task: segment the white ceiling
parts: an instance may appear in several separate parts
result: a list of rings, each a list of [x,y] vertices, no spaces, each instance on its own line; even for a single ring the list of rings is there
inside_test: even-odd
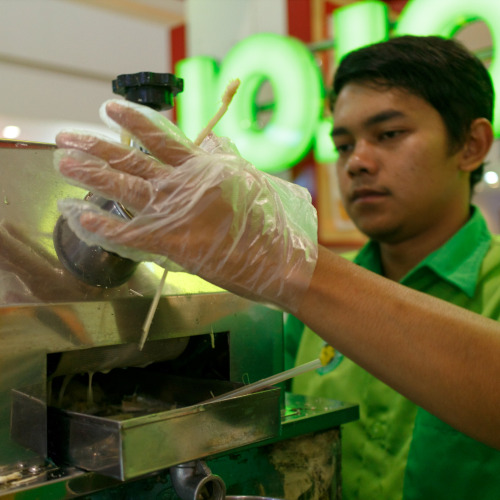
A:
[[[185,19],[185,0],[64,0],[68,2],[78,2],[86,5],[113,11],[146,21],[164,25],[170,27],[184,23]]]

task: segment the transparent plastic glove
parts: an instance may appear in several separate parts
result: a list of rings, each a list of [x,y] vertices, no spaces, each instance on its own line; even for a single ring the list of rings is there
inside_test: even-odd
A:
[[[122,204],[134,215],[130,221],[115,218],[80,200],[64,200],[60,202],[60,209],[78,236],[87,242],[136,260],[151,261],[172,269],[172,263],[217,285],[247,298],[275,304],[292,312],[296,310],[310,282],[317,258],[317,217],[308,192],[302,188],[261,172],[238,155],[231,143],[212,136],[205,141],[204,148],[194,145],[178,128],[162,115],[148,108],[124,101],[112,100],[104,104],[106,118],[126,131],[151,154],[88,134],[77,132],[61,132],[56,139],[59,149],[57,165],[60,171],[69,181]]]

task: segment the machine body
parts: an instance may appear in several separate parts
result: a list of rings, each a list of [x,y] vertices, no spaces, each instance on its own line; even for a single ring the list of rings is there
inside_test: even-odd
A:
[[[340,426],[358,417],[358,406],[285,394],[283,388],[270,387],[257,393],[213,403],[209,399],[245,383],[254,382],[283,370],[283,312],[242,299],[183,272],[171,275],[162,295],[143,350],[137,349],[142,326],[163,271],[147,263],[140,263],[128,282],[113,288],[88,286],[66,269],[57,258],[52,233],[58,219],[57,200],[68,196],[83,199],[85,191],[67,185],[52,166],[53,145],[3,142],[0,148],[2,212],[0,228],[0,429],[0,496],[22,500],[33,498],[156,498],[179,499],[203,484],[206,490],[202,498],[223,498],[227,495],[263,495],[292,500],[309,491],[309,499],[337,498],[340,493]]]

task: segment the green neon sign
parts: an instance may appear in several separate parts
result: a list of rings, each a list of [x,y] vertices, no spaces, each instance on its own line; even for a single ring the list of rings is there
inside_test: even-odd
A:
[[[241,85],[226,114],[215,130],[218,134],[231,137],[243,156],[264,171],[275,172],[291,167],[299,161],[310,149],[323,105],[324,93],[321,74],[310,52],[305,45],[295,39],[274,34],[256,34],[235,45],[227,55],[219,68],[209,59],[182,61],[176,69],[176,73],[186,80],[186,88],[179,102],[179,125],[188,136],[194,138],[205,125],[218,107],[218,96],[222,95],[227,84],[235,78],[241,79]],[[272,90],[273,100],[271,117],[264,127],[258,125],[258,108],[255,104],[257,94],[266,82]],[[204,97],[200,103],[200,93]]]
[[[402,12],[395,30],[395,35],[411,34],[418,35],[439,35],[445,37],[451,37],[460,29],[468,23],[479,20],[483,21],[488,26],[493,42],[493,57],[489,69],[496,95],[500,97],[500,58],[497,57],[496,48],[500,48],[500,5],[498,0],[450,0],[438,2],[434,0],[412,0]],[[500,137],[500,106],[497,99],[493,116],[493,122],[495,137]]]
[[[388,8],[386,4],[377,0],[355,3],[350,5],[336,10],[333,14],[333,22],[335,37],[335,61],[338,63],[343,56],[349,52],[363,46],[386,40],[389,36],[389,31]]]
[[[176,73],[183,78],[185,83],[183,91],[176,98],[176,103],[178,115],[178,124],[185,134],[190,138],[194,140],[200,132],[207,124],[215,112],[216,105],[220,97],[216,95],[218,67],[216,61],[208,57],[194,57],[185,59],[179,62],[176,67]]]
[[[230,80],[238,77],[242,83],[227,113],[216,129],[217,134],[230,136],[243,156],[266,172],[276,172],[287,169],[296,164],[313,147],[315,159],[320,162],[334,162],[335,155],[330,135],[332,120],[322,116],[324,93],[321,75],[314,59],[305,45],[293,38],[274,34],[256,34],[235,45],[220,64],[208,57],[188,58],[178,64],[175,72],[185,80],[185,91],[177,97],[178,124],[190,138],[195,138],[218,108],[219,99]],[[493,48],[500,47],[500,11],[497,0],[409,0],[401,14],[394,32],[395,36],[404,34],[452,36],[467,23],[481,19],[489,27],[493,41]],[[337,60],[346,53],[361,46],[385,40],[389,37],[388,7],[380,0],[365,0],[335,10],[333,14],[335,35],[334,47]],[[268,123],[259,126],[258,94],[265,83],[272,91],[272,110]],[[493,49],[493,59],[489,68],[495,87],[496,94],[500,96],[500,60]],[[495,137],[500,138],[500,106],[497,101],[494,116]]]

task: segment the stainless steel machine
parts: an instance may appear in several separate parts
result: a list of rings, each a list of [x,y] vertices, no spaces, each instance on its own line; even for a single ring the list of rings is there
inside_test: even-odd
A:
[[[67,185],[53,167],[53,145],[3,141],[0,145],[1,198],[0,237],[0,498],[21,500],[81,498],[94,499],[205,499],[242,498],[321,499],[340,498],[340,426],[359,417],[356,405],[286,394],[282,387],[269,387],[256,393],[213,402],[209,400],[244,383],[254,382],[283,370],[283,314],[277,310],[249,302],[185,273],[169,274],[143,350],[137,348],[143,324],[163,271],[148,263],[141,263],[127,282],[112,288],[88,285],[66,270],[56,256],[53,233],[58,220],[57,199],[86,196],[83,190]]]

